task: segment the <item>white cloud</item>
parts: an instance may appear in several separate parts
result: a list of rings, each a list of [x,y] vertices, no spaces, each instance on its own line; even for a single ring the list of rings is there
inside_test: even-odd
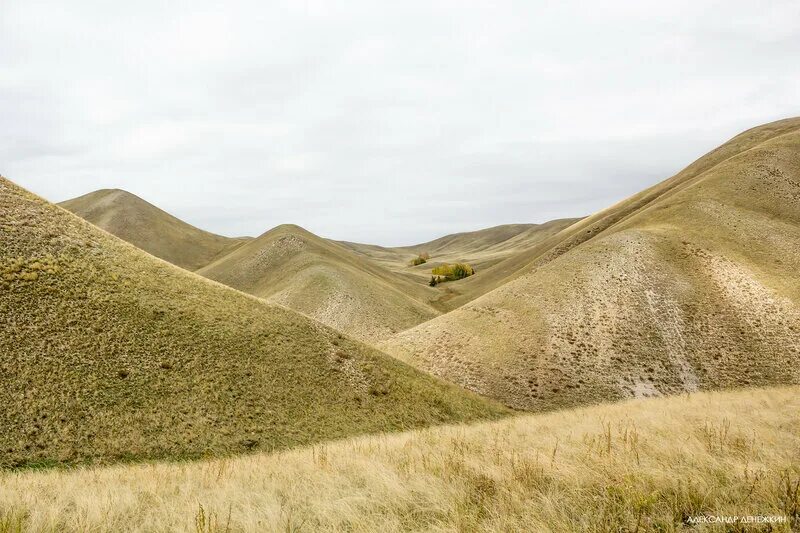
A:
[[[0,172],[56,202],[101,187],[123,187],[206,229],[227,234],[257,234],[279,223],[294,222],[327,236],[389,244],[408,243],[455,231],[508,222],[531,222],[592,212],[669,175],[744,128],[799,113],[800,3],[776,0],[766,7],[747,2],[500,2],[478,5],[460,2],[316,2],[202,1],[166,3],[149,0],[124,4],[85,0],[72,2],[5,0],[0,6]]]

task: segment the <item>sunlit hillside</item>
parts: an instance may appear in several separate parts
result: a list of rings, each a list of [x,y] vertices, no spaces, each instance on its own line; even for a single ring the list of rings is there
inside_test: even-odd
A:
[[[212,456],[280,448],[362,433],[404,429],[432,424],[498,417],[506,412],[498,405],[414,369],[302,315],[218,284],[161,261],[0,177],[0,429],[0,466]]]
[[[505,277],[494,273],[506,262],[456,283],[498,285],[495,289],[449,313],[401,333],[382,345],[388,352],[413,365],[515,407],[536,410],[635,397],[657,396],[713,388],[800,382],[800,119],[788,119],[748,130],[665,181],[569,227],[529,251],[506,260],[515,266],[504,270]]]

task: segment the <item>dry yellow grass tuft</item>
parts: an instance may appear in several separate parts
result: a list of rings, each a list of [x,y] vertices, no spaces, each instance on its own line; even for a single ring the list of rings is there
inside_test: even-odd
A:
[[[800,387],[706,393],[659,399],[639,400],[465,426],[438,428],[385,436],[369,436],[275,454],[197,462],[0,473],[0,531],[14,531],[16,527],[39,531],[439,531],[598,531],[740,531],[722,524],[690,525],[699,516],[775,516],[771,531],[789,531],[800,526]]]

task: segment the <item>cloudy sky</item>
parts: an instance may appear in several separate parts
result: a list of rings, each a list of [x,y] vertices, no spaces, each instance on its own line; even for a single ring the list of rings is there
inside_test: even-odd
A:
[[[729,1],[612,2],[314,1],[138,2],[2,0],[0,7],[0,173],[50,200],[60,201],[100,188],[124,188],[200,227],[227,235],[256,235],[277,224],[291,222],[328,237],[391,245],[415,243],[447,233],[515,222],[535,222],[590,213],[665,178],[743,129],[800,112],[800,3],[795,0],[764,3]]]

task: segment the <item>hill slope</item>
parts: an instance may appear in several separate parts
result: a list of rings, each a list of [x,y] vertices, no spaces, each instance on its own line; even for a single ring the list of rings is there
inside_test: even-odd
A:
[[[527,252],[513,279],[454,311],[393,337],[384,345],[389,354],[517,408],[542,409],[600,401],[751,384],[800,383],[800,119],[789,119],[749,130],[716,149],[670,179],[571,226]]]
[[[203,276],[299,311],[335,328],[370,342],[374,342],[437,316],[436,311],[424,302],[437,294],[427,286],[406,281],[335,243],[321,238],[297,226],[282,224],[198,271]]]
[[[553,220],[542,224],[512,224],[492,227],[476,231],[452,234],[425,243],[404,247],[387,248],[374,245],[346,242],[339,243],[359,254],[367,257],[388,269],[404,275],[418,283],[427,283],[433,267],[446,263],[466,262],[482,273],[476,279],[493,270],[496,265],[524,252],[537,244],[581,219],[574,218]],[[440,288],[435,304],[443,310],[449,310],[455,307],[447,300],[463,295],[462,299],[466,301],[481,295],[474,291],[463,289],[474,285],[463,280]],[[411,259],[424,252],[430,255],[429,262],[414,267],[408,265]],[[483,285],[479,283],[474,286],[479,288]]]
[[[217,235],[201,230],[184,222],[136,196],[128,192],[115,189],[103,189],[60,203],[59,205],[112,234],[158,257],[188,270],[195,270],[209,263],[218,256],[231,251],[248,240],[244,238],[230,238]]]
[[[0,467],[41,462],[190,457],[283,447],[366,432],[382,431],[501,415],[504,411],[495,404],[432,378],[303,316],[207,280],[151,256],[0,177],[0,428]]]
[[[6,509],[6,523],[30,530],[89,531],[367,531],[555,531],[796,531],[800,526],[798,450],[800,446],[800,387],[780,389],[748,390],[635,401],[510,419],[499,422],[433,429],[388,436],[365,437],[275,454],[184,464],[139,465],[41,472],[0,473],[0,508]],[[777,522],[765,524],[692,524],[702,516],[777,516]]]

